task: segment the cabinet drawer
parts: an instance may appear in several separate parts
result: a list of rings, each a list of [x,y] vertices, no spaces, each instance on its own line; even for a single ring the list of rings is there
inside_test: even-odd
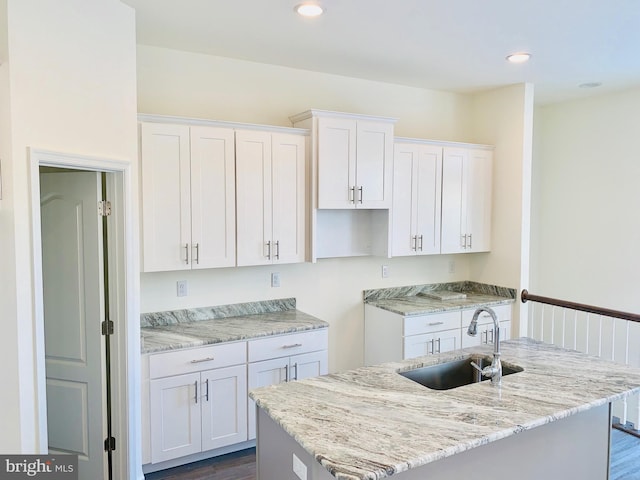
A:
[[[304,332],[252,340],[248,342],[248,352],[249,362],[252,362],[321,350],[326,350],[328,347],[328,332],[326,328]]]
[[[202,347],[187,349],[182,349],[170,352],[156,354],[149,357],[149,368],[150,378],[156,378],[201,371],[222,367],[246,363],[246,342],[237,342],[235,343],[227,343]]]
[[[508,304],[506,305],[489,306],[496,314],[499,322],[511,320],[512,304]],[[468,326],[472,319],[475,309],[462,310],[462,326],[464,327]],[[481,325],[493,323],[490,315],[483,311],[478,318],[478,325]]]
[[[460,311],[452,311],[443,313],[410,317],[404,317],[404,336],[414,335],[459,328],[461,327],[461,318]]]

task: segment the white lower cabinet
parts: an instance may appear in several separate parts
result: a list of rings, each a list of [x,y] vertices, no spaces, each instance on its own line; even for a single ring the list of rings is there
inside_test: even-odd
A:
[[[322,375],[328,373],[328,333],[326,329],[254,340],[249,341],[248,389],[252,389]],[[248,438],[253,440],[256,436],[256,418],[255,403],[250,398],[248,413]]]
[[[488,314],[481,314],[478,323],[478,334],[475,338],[467,335],[467,329],[476,308],[421,315],[403,316],[365,303],[365,365],[372,365],[426,355],[442,353],[483,343],[493,343],[494,335],[493,322]],[[500,320],[501,340],[510,338],[511,305],[500,305],[493,308]]]
[[[241,444],[256,437],[255,403],[248,397],[248,389],[328,374],[328,332],[326,328],[304,332],[264,337],[254,340],[222,344],[144,355],[142,361],[142,394],[145,399],[142,405],[142,446],[144,464],[155,464],[227,447],[226,451],[235,444]]]
[[[150,379],[149,384],[149,412],[150,458],[152,464],[241,442],[247,440],[247,419],[246,342],[175,351],[149,356]],[[225,366],[225,365],[241,362],[237,365]]]
[[[475,337],[467,335],[466,331],[476,310],[464,310],[462,313],[462,323],[463,329],[462,348],[484,344],[493,344],[495,339],[494,323],[491,317],[488,313],[484,312],[479,315],[477,335]],[[499,322],[500,332],[500,339],[501,341],[510,339],[511,327],[511,312],[512,310],[510,305],[503,305],[499,306],[491,307],[496,314]]]

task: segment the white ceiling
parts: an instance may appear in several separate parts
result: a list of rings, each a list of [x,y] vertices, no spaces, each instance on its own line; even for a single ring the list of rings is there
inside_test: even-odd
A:
[[[459,92],[470,92],[521,82],[534,82],[537,103],[548,103],[640,86],[640,0],[318,0],[327,9],[323,17],[305,20],[294,13],[293,7],[303,0],[121,0],[136,9],[138,43],[411,86]],[[505,62],[505,55],[518,51],[529,51],[533,56],[529,64],[515,65]],[[586,82],[603,82],[601,87],[588,89],[577,87]]]

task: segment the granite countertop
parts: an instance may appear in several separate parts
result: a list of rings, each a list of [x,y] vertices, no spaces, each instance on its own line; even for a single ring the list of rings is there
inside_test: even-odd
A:
[[[397,372],[466,357],[475,353],[491,355],[491,347],[477,347],[375,366],[252,390],[250,395],[265,412],[337,479],[380,479],[549,423],[612,401],[640,390],[640,369],[613,363],[577,352],[523,338],[502,343],[502,361],[523,367],[524,371],[503,377],[502,386],[495,387],[488,381],[443,391],[431,390],[401,376]]]
[[[329,327],[328,323],[315,317],[297,310],[294,298],[201,308],[143,314],[141,318],[141,353],[152,353],[219,343],[245,340],[272,335],[277,335]]]
[[[516,296],[516,290],[508,288],[472,282],[454,282],[450,283],[418,285],[371,290],[365,290],[364,295],[364,303],[405,316],[414,316],[456,310],[469,309],[480,306],[488,306],[514,303]],[[447,294],[461,294],[456,296]]]

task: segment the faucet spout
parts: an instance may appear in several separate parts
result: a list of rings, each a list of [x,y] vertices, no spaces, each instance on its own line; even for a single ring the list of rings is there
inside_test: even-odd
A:
[[[492,385],[500,385],[502,376],[502,367],[500,358],[501,354],[500,349],[500,331],[499,322],[496,314],[490,307],[479,307],[474,313],[467,332],[471,336],[477,336],[477,322],[479,317],[482,312],[485,312],[489,314],[493,321],[494,327],[494,348],[492,364],[481,370],[483,376],[490,377]]]

